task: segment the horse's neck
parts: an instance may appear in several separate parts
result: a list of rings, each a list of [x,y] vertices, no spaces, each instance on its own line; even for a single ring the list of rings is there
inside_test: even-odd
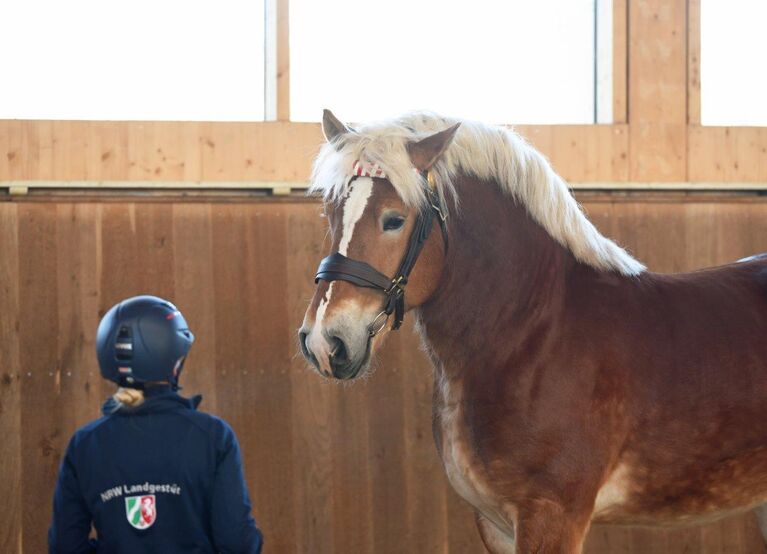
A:
[[[421,310],[420,319],[421,328],[438,371],[450,379],[471,368],[504,365],[516,349],[527,348],[536,335],[548,328],[552,319],[561,316],[564,299],[564,284],[567,270],[576,263],[571,254],[554,241],[526,212],[493,184],[463,177],[456,184],[461,209],[449,221],[450,244],[445,269],[439,288]]]

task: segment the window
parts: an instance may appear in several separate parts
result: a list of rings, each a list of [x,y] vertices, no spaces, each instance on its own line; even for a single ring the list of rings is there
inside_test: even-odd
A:
[[[262,120],[264,115],[264,0],[7,0],[0,11],[0,50],[3,54],[2,83],[0,87],[0,118],[17,119],[214,120]]]
[[[330,108],[347,121],[365,121],[415,109],[428,109],[449,115],[502,123],[594,123],[597,119],[597,102],[611,104],[612,2],[592,0],[475,0],[471,2],[446,2],[439,0],[390,0],[384,3],[367,0],[290,0],[291,118],[300,121],[317,121],[324,107]],[[599,122],[611,120],[611,108],[599,114]],[[599,94],[597,83],[606,91]],[[603,20],[609,28],[599,28]]]
[[[764,33],[764,25],[767,20],[767,3],[763,0],[701,0],[701,122],[705,125],[722,125],[767,126],[767,37]]]

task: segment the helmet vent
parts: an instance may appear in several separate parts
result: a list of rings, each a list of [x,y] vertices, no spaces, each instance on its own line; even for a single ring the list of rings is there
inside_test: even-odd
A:
[[[116,357],[118,360],[123,361],[131,360],[133,356],[133,348],[132,333],[130,327],[124,326],[119,329],[115,343]]]

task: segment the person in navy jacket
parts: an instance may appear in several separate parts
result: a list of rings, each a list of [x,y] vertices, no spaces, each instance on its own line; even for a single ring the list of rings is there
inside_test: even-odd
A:
[[[263,538],[251,514],[251,506],[243,472],[238,441],[230,426],[219,418],[197,411],[201,396],[188,399],[177,394],[179,374],[194,339],[183,316],[172,303],[153,296],[138,296],[118,303],[103,317],[97,332],[97,352],[102,376],[119,384],[119,390],[103,407],[103,417],[79,429],[71,439],[62,462],[53,502],[53,519],[49,534],[49,553],[188,553],[255,554],[261,551]],[[88,539],[93,525],[97,538]]]

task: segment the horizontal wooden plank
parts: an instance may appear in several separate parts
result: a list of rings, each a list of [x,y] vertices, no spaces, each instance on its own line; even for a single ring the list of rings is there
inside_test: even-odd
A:
[[[304,180],[308,177],[311,161],[323,140],[318,124],[275,122],[177,122],[41,121],[0,120],[0,180],[151,180],[155,181],[202,180],[229,181],[249,180],[282,181]]]
[[[149,192],[157,192],[166,195],[185,195],[193,192],[198,197],[208,194],[215,196],[227,191],[240,193],[253,192],[282,196],[299,193],[305,193],[309,186],[308,181],[281,182],[277,181],[102,181],[0,181],[0,199],[3,191],[12,196],[22,196],[33,192],[37,195],[47,193],[51,194],[84,193],[96,196],[116,193],[129,195],[133,191],[138,191],[142,194]],[[696,182],[648,182],[577,181],[568,183],[572,190],[633,191],[767,191],[767,181],[741,182],[708,181]]]
[[[517,126],[513,128],[548,157],[555,171],[568,181],[607,181],[620,182],[628,180],[628,127],[622,123],[612,125],[563,125],[541,126]]]
[[[48,121],[0,120],[0,181],[34,180],[103,181],[216,181],[225,182],[248,181],[299,181],[308,179],[312,161],[323,141],[319,124],[287,122],[166,122]],[[627,129],[625,125],[558,125],[536,126],[525,125],[515,128],[549,157],[559,173],[569,180],[606,180],[621,181],[627,179]]]
[[[192,183],[215,182],[234,187],[241,183],[253,188],[253,183],[283,183],[291,187],[308,180],[312,161],[323,141],[318,124],[282,122],[243,123],[59,121],[32,121],[0,120],[0,181],[22,183],[27,181],[70,182],[135,182],[140,189],[144,183]],[[730,128],[650,124],[639,122],[633,132],[634,146],[642,155],[634,160],[634,180],[668,181],[675,173],[665,160],[685,158],[684,135],[689,134],[687,150],[689,180],[728,183],[767,181],[767,129],[743,127]],[[631,126],[624,124],[608,125],[574,125],[520,126],[514,127],[549,158],[556,171],[570,182],[626,182],[630,180],[629,139]],[[667,144],[679,145],[680,151],[660,151]]]
[[[732,127],[690,126],[688,145],[688,178],[693,181],[728,182],[754,182],[767,181],[767,128],[759,127]]]
[[[152,181],[148,180],[108,181],[95,181],[77,180],[71,181],[27,180],[17,181],[0,181],[0,190],[6,189],[8,194],[15,195],[28,194],[31,190],[40,191],[85,191],[94,192],[140,190],[173,191],[181,193],[188,191],[218,191],[225,190],[248,191],[262,191],[278,195],[290,194],[292,190],[306,190],[310,184],[306,181]]]

